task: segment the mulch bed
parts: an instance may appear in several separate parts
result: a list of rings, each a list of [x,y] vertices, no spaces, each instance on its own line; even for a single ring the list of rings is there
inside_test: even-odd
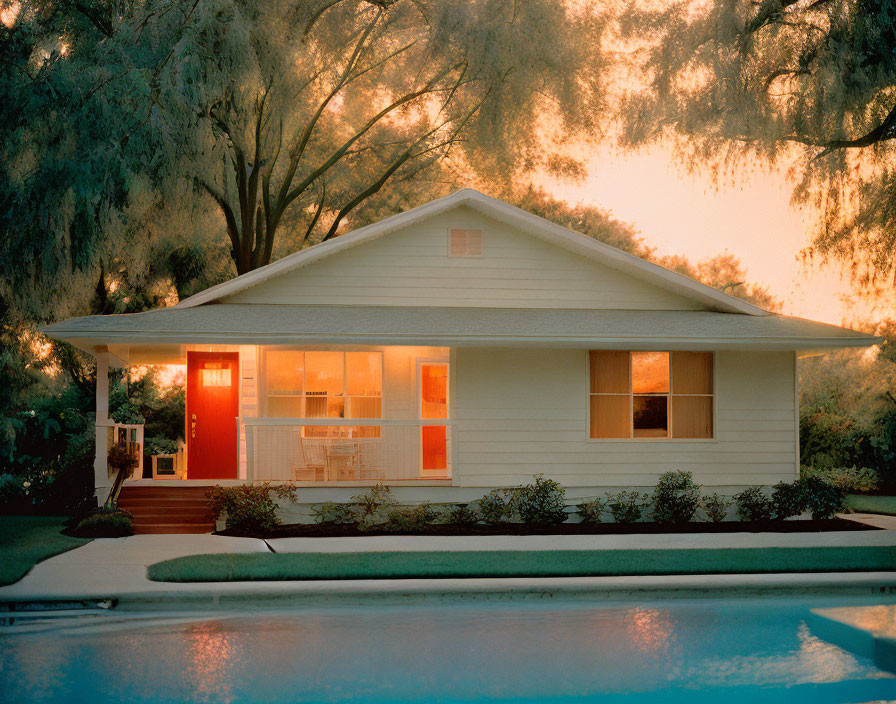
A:
[[[594,525],[579,523],[567,523],[556,526],[538,528],[515,524],[492,526],[479,525],[475,526],[435,525],[402,535],[446,536],[539,535],[608,535],[631,534],[699,533],[771,532],[782,533],[869,530],[877,530],[877,528],[841,518],[822,520],[799,520],[750,522],[728,521],[719,523],[693,522],[677,526],[647,522],[629,524],[605,523]],[[308,524],[288,524],[260,533],[246,533],[231,529],[217,532],[218,535],[265,538],[308,537],[346,537],[394,535],[399,533],[381,530],[360,531],[355,526]]]

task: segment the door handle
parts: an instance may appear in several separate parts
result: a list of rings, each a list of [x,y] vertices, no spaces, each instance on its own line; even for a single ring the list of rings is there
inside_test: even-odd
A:
[[[196,414],[194,413],[191,418],[191,439],[195,439],[196,436],[197,418]]]

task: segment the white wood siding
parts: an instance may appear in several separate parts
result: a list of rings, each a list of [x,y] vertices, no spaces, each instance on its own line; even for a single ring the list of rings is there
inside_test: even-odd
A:
[[[790,352],[717,352],[715,356],[715,437],[711,440],[600,440],[588,438],[586,351],[460,348],[454,354],[454,484],[464,487],[511,486],[530,481],[534,473],[542,472],[569,487],[652,487],[662,472],[680,469],[692,471],[697,482],[710,487],[733,487],[791,481],[797,477],[797,433],[794,402],[794,355]]]
[[[697,303],[588,260],[463,207],[432,218],[423,223],[364,244],[277,277],[226,298],[225,302],[241,303],[447,306],[661,310],[689,310],[701,308]],[[450,228],[483,230],[482,256],[448,258],[447,233]]]

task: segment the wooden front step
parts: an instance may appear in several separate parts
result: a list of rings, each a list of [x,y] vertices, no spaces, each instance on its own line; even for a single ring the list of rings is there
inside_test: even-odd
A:
[[[214,530],[214,522],[205,495],[209,487],[126,486],[121,489],[118,506],[134,515],[134,534],[151,534],[208,533]]]

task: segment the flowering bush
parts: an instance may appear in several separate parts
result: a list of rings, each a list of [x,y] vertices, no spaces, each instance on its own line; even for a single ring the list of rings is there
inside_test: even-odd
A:
[[[577,513],[581,518],[583,523],[593,525],[601,522],[605,505],[603,500],[599,498],[595,498],[577,505]]]

